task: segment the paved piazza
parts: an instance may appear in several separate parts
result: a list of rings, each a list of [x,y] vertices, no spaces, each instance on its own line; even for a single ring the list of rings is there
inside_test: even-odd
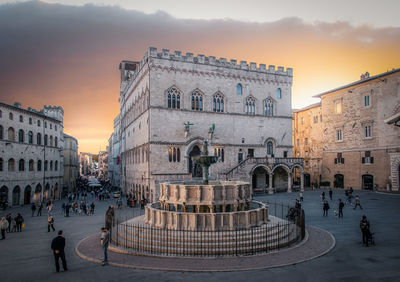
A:
[[[168,281],[243,281],[400,281],[400,241],[400,221],[397,215],[400,202],[400,195],[391,195],[361,191],[355,191],[355,195],[360,195],[364,210],[354,210],[347,204],[344,209],[344,219],[339,219],[333,215],[339,197],[344,198],[344,191],[335,190],[329,216],[323,218],[320,196],[321,191],[305,191],[304,196],[305,201],[303,205],[306,215],[306,225],[328,230],[336,238],[336,247],[322,257],[288,266],[260,270],[228,272],[181,272],[141,270],[100,265],[80,258],[73,250],[79,241],[96,233],[104,223],[104,214],[106,207],[114,201],[96,203],[96,214],[92,216],[74,216],[67,218],[61,216],[61,202],[57,202],[55,213],[55,229],[63,229],[66,240],[66,255],[69,271],[56,273],[50,243],[56,232],[47,233],[47,216],[31,218],[29,206],[9,209],[0,213],[2,217],[8,212],[16,213],[22,211],[26,226],[24,232],[7,234],[6,240],[0,241],[0,258],[1,281]],[[372,230],[375,234],[376,245],[368,248],[362,247],[359,220],[364,213],[370,221]],[[256,200],[286,203],[292,204],[298,193],[286,194],[282,193],[269,196],[257,196]],[[129,209],[130,214],[140,212]]]

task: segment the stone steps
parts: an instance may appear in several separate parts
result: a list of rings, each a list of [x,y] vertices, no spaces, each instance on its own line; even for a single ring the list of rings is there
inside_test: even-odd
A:
[[[125,252],[136,254],[178,255],[203,256],[241,255],[245,254],[263,252],[285,247],[296,241],[299,234],[299,229],[294,224],[276,225],[275,226],[259,227],[248,230],[232,231],[206,232],[194,232],[170,231],[151,228],[144,229],[139,227],[132,228],[134,232],[130,232],[125,228],[120,228],[113,231],[113,245]]]

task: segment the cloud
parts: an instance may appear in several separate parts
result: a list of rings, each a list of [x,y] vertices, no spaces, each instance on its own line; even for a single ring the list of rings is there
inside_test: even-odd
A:
[[[286,18],[273,22],[260,23],[225,20],[201,20],[177,19],[163,12],[148,14],[132,10],[127,10],[114,6],[68,6],[35,2],[0,5],[0,100],[9,103],[20,101],[25,107],[32,106],[39,108],[44,104],[62,105],[65,111],[65,131],[78,138],[88,140],[88,136],[82,134],[82,128],[93,128],[104,132],[104,145],[112,129],[113,119],[118,113],[119,82],[118,65],[122,59],[140,60],[149,46],[256,62],[294,67],[293,106],[300,106],[312,102],[310,97],[321,92],[358,79],[358,75],[368,70],[372,75],[400,65],[400,56],[398,50],[400,43],[400,28],[395,27],[377,28],[368,25],[354,26],[346,22],[326,23],[322,22],[308,23],[298,18]],[[79,147],[85,151],[98,150],[90,144],[83,140]],[[99,138],[98,133],[93,139]]]

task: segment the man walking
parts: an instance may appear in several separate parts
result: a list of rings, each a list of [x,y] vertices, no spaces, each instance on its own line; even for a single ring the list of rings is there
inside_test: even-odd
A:
[[[32,213],[32,217],[34,217],[34,214],[36,210],[36,204],[34,203],[32,203],[31,208]]]
[[[110,239],[110,234],[106,227],[102,227],[101,232],[101,236],[100,240],[104,253],[104,258],[102,266],[108,265],[108,247]]]
[[[329,191],[329,195],[331,202],[333,197],[333,192],[331,188]]]
[[[360,227],[362,234],[362,241],[364,246],[368,247],[368,242],[370,235],[370,225],[364,214],[360,223]]]
[[[64,271],[68,271],[67,267],[64,250],[65,246],[65,239],[62,235],[62,230],[59,230],[58,232],[58,236],[53,239],[51,244],[51,248],[53,251],[54,256],[55,260],[56,271],[59,272],[60,268],[59,263],[59,258],[61,258]]]
[[[37,216],[41,216],[42,212],[43,205],[41,201],[39,204],[37,215]]]
[[[327,200],[324,200],[323,205],[323,216],[328,216],[328,212],[329,208],[330,208]]]
[[[344,203],[340,200],[342,199],[339,199],[338,212],[339,210],[338,215],[339,218],[343,218],[343,211]]]

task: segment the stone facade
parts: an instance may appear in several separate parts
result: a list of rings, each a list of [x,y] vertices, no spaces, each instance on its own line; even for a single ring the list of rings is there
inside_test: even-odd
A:
[[[159,54],[156,48],[150,48],[140,62],[123,61],[120,65],[121,75],[120,109],[121,127],[122,183],[124,192],[133,191],[139,197],[145,197],[152,202],[159,197],[159,181],[189,179],[200,176],[199,168],[191,161],[191,156],[198,154],[204,139],[210,139],[210,152],[214,152],[221,160],[210,169],[210,179],[216,179],[218,174],[230,170],[248,157],[292,157],[292,127],[291,104],[292,69],[272,66],[267,67],[263,64],[248,63],[202,55],[194,56],[191,52],[184,55],[178,51],[171,53],[164,48]],[[252,182],[252,175],[246,175],[244,180]],[[283,173],[288,173],[289,168],[285,168]]]
[[[293,143],[294,147],[293,154],[296,157],[304,159],[304,185],[307,187],[320,183],[320,179],[322,163],[322,127],[323,123],[321,109],[321,103],[317,103],[300,110],[293,110]]]
[[[63,118],[64,112],[61,107],[53,106],[45,106],[42,110],[38,111],[30,108],[24,110],[18,102],[12,106],[4,103],[0,103],[0,193],[1,201],[7,200],[9,206],[21,205],[48,199],[59,199],[63,180],[63,157],[62,153],[63,143]]]
[[[91,153],[81,152],[79,154],[79,172],[80,176],[84,176],[91,175],[95,170],[95,165],[93,161],[92,155]]]
[[[391,155],[395,156],[400,150],[400,128],[386,123],[385,120],[399,111],[400,107],[400,68],[370,78],[368,73],[362,76],[361,80],[315,96],[321,98],[322,125],[321,130],[322,158],[321,181],[329,181],[331,186],[347,188],[352,187],[356,189],[386,189],[387,185],[394,181],[391,171],[395,174],[395,169],[391,168]],[[313,131],[306,123],[298,132]],[[301,147],[295,147],[295,151],[302,151]],[[294,136],[295,140],[301,136]],[[310,111],[305,109],[305,113]]]
[[[109,149],[107,145],[106,151],[99,151],[98,158],[98,177],[104,179],[106,179],[108,176],[108,151]]]
[[[108,176],[112,186],[116,187],[121,188],[121,182],[120,178],[121,170],[120,136],[121,135],[120,128],[120,119],[119,114],[114,120],[114,130],[109,139],[109,144],[108,167]]]
[[[79,175],[79,167],[78,144],[78,140],[71,136],[64,133],[64,146],[63,150],[64,162],[64,179],[63,190],[67,193],[71,192],[76,190],[76,180]]]

